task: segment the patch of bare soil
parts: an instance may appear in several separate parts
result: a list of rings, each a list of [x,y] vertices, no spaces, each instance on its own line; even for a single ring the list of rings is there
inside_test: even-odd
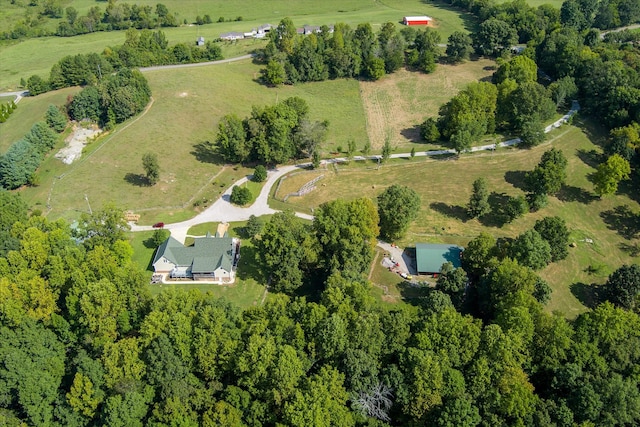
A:
[[[72,132],[66,139],[67,146],[62,149],[54,156],[66,164],[70,164],[81,157],[83,148],[94,138],[104,131],[96,125],[93,125],[86,127],[76,124],[74,124]]]

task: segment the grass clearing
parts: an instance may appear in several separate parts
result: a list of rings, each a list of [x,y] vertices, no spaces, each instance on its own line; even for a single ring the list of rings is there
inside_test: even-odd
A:
[[[36,122],[45,120],[45,115],[46,111],[51,104],[58,106],[64,105],[68,96],[79,91],[79,87],[73,87],[45,93],[35,97],[26,97],[21,99],[16,108],[5,123],[0,124],[0,153],[5,153],[11,144],[25,136]]]
[[[586,294],[592,283],[602,284],[610,272],[625,263],[638,262],[623,247],[638,244],[638,239],[624,234],[624,227],[617,225],[626,218],[618,206],[629,206],[630,211],[637,212],[640,208],[638,202],[622,194],[599,200],[592,192],[592,185],[587,178],[594,170],[594,163],[589,160],[601,152],[600,148],[590,140],[584,129],[576,126],[563,126],[549,135],[551,141],[530,150],[502,149],[495,153],[464,155],[457,161],[442,161],[430,159],[394,160],[378,169],[372,163],[352,162],[353,166],[341,166],[337,172],[329,170],[323,179],[325,184],[307,195],[290,199],[287,203],[278,202],[279,209],[287,207],[306,212],[326,201],[342,198],[369,197],[374,198],[388,186],[395,184],[405,185],[414,189],[422,196],[422,206],[418,218],[411,227],[406,238],[399,242],[400,246],[411,246],[418,242],[443,242],[464,245],[484,230],[497,237],[515,237],[524,231],[533,227],[535,221],[544,217],[557,215],[565,219],[577,244],[577,248],[571,248],[567,259],[549,266],[540,272],[541,276],[551,284],[554,290],[548,309],[561,311],[571,318],[585,310]],[[558,197],[550,198],[549,205],[540,211],[528,214],[510,224],[501,225],[495,218],[489,217],[482,221],[467,219],[464,207],[468,201],[473,181],[480,176],[486,177],[491,191],[512,195],[522,194],[520,187],[524,172],[534,168],[543,152],[552,146],[562,149],[569,161],[567,183]],[[377,273],[373,281],[386,283],[382,273]],[[589,273],[589,266],[606,266],[593,273]],[[583,238],[592,239],[594,243],[584,243]]]
[[[223,166],[221,159],[209,150],[209,142],[214,141],[219,118],[226,114],[233,113],[241,117],[248,116],[253,105],[271,104],[292,96],[299,96],[309,103],[311,120],[329,120],[330,125],[328,146],[345,145],[349,137],[367,138],[362,105],[359,96],[358,82],[354,80],[330,81],[273,89],[254,82],[260,67],[248,60],[223,65],[185,69],[154,71],[147,74],[155,98],[148,111],[119,126],[109,134],[102,136],[86,147],[82,159],[68,166],[50,156],[39,170],[40,186],[23,190],[26,202],[44,209],[50,206],[52,218],[63,217],[71,221],[87,209],[86,194],[94,210],[110,200],[125,209],[130,209],[142,215],[140,223],[173,222],[190,217],[216,199],[235,181],[252,173],[252,168]],[[160,180],[153,188],[145,185],[141,160],[143,154],[149,151],[159,154]],[[257,187],[251,191],[259,193]]]
[[[439,64],[434,72],[430,74],[402,69],[391,75],[386,76],[379,82],[359,82],[367,121],[368,136],[374,149],[380,149],[384,144],[386,138],[390,137],[393,148],[403,151],[410,151],[411,147],[421,150],[427,149],[424,144],[414,144],[420,141],[419,126],[427,117],[437,117],[439,108],[468,84],[492,76],[496,62],[487,58],[463,63],[458,65]]]

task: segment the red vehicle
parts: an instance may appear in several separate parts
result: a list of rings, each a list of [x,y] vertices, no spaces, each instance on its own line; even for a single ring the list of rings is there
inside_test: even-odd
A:
[[[157,223],[156,223],[151,227],[156,228],[164,228],[164,224],[163,222],[159,222]]]

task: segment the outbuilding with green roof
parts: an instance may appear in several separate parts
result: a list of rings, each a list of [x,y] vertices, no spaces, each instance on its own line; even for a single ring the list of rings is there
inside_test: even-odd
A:
[[[418,243],[416,246],[416,252],[417,270],[418,274],[432,274],[440,272],[442,265],[447,262],[451,262],[455,268],[461,267],[461,259],[463,248],[459,246],[451,244],[428,244]]]

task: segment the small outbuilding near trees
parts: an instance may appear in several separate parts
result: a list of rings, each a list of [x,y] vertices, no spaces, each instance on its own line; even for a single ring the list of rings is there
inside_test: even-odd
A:
[[[461,267],[461,254],[464,249],[459,246],[451,244],[424,244],[418,243],[416,246],[416,260],[418,274],[430,274],[439,273],[443,264],[449,262],[451,263],[454,269],[460,267]]]

